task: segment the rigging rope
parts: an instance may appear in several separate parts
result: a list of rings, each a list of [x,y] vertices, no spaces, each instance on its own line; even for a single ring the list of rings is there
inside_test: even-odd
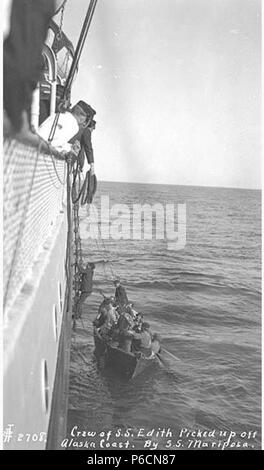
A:
[[[100,234],[100,238],[99,238],[103,247],[103,250],[101,250],[99,243],[96,237],[96,240],[95,238],[98,250],[99,251],[104,251],[104,255],[107,259],[107,251],[102,235],[100,224],[97,221],[98,229]],[[109,267],[111,274],[112,280],[116,279],[118,277],[117,274],[114,269],[113,269],[111,260],[108,259],[107,265],[104,264],[103,267],[105,270],[106,273],[106,268]],[[96,216],[95,209],[93,205],[89,206],[92,208],[94,217]],[[109,281],[109,278],[108,279]]]
[[[90,3],[86,15],[80,35],[71,66],[69,74],[67,78],[61,102],[63,107],[67,101],[71,88],[74,76],[77,69],[83,48],[90,26],[93,16],[97,2],[97,0],[90,0]],[[53,140],[57,126],[60,115],[60,111],[55,115],[48,140],[50,142]]]
[[[50,155],[55,174],[60,185],[65,187],[65,179],[67,179],[67,211],[68,229],[66,250],[65,267],[68,291],[68,313],[72,314],[72,296],[73,288],[72,269],[73,265],[72,250],[72,230],[73,226],[72,215],[72,183],[71,179],[72,173],[71,157],[66,155],[67,163],[64,167],[63,181],[60,177],[50,145],[48,145],[49,153],[44,152],[44,155]],[[25,195],[25,202],[22,208],[22,216],[19,224],[17,237],[11,261],[4,298],[4,307],[6,304],[11,280],[17,260],[19,249],[21,245],[28,213],[35,176],[37,166],[41,149],[44,143],[47,147],[47,142],[40,139],[38,144],[37,153],[34,163],[32,174],[27,193]],[[76,50],[73,58],[73,62],[66,83],[63,95],[62,102],[64,103],[68,97],[72,84],[73,78],[79,62],[85,41],[93,16],[97,0],[91,0],[89,5]],[[81,239],[79,231],[79,203],[74,209],[74,215],[76,230],[75,234],[76,250],[78,265],[83,262]],[[59,29],[58,38],[61,38],[64,15],[64,9],[67,0],[65,0],[55,14],[61,10],[61,19]],[[60,114],[60,112],[55,116],[48,140],[49,144],[54,136]],[[58,189],[55,185],[53,176],[47,167],[47,163],[44,156],[44,161],[45,165],[48,170],[48,175],[53,186]],[[76,281],[80,282],[77,278],[77,263],[76,266]],[[78,199],[82,195],[79,194]]]
[[[78,196],[75,198],[73,198],[73,193],[72,196],[72,200],[73,204],[77,204],[78,203],[83,192],[85,188],[85,181],[84,181],[81,188],[78,192]],[[77,177],[77,173],[79,177],[80,175],[81,174],[77,172],[77,170],[76,169],[74,176],[73,189],[74,187],[75,181]],[[80,180],[79,178],[79,182],[80,183]],[[79,184],[79,186],[81,185]]]
[[[54,157],[52,153],[50,145],[48,145],[49,153],[49,157],[50,155],[51,159],[55,172],[55,173],[60,184],[60,185],[64,186],[65,184],[65,171],[64,174],[63,181],[61,180],[57,170]]]
[[[76,68],[77,69],[85,41],[88,33],[93,16],[97,2],[97,0],[91,0],[89,5],[83,25],[80,35],[78,43],[76,49],[71,67],[66,83],[63,98],[67,97],[68,92],[71,87],[75,72]]]
[[[81,293],[80,291],[80,287],[81,277],[80,268],[83,264],[83,260],[82,243],[80,235],[80,218],[79,214],[80,202],[79,203],[81,190],[80,189],[80,171],[77,165],[73,172],[72,195],[73,207],[74,219],[73,217],[74,225],[73,229],[74,231],[75,255],[74,272],[74,289],[75,293],[74,298],[74,308],[75,310]],[[98,252],[103,252],[104,256],[103,269],[103,275],[107,281],[114,280],[117,276],[112,267],[110,260],[107,260],[107,250],[103,240],[99,224],[98,225],[101,241],[101,245],[97,237],[95,240]],[[95,209],[93,205],[90,205],[90,215],[95,214]],[[110,277],[107,271],[108,267],[110,270]],[[78,197],[73,198],[78,192]]]
[[[83,264],[83,259],[82,246],[80,234],[80,224],[79,209],[79,205],[78,198],[74,200],[72,195],[77,193],[76,192],[80,192],[79,188],[80,186],[80,172],[77,164],[76,168],[73,171],[73,179],[71,195],[72,200],[73,204],[74,224],[73,230],[74,230],[75,255],[74,272],[74,310],[76,310],[77,303],[80,297],[80,285],[81,279],[80,272],[80,268]],[[78,184],[78,191],[76,187]]]

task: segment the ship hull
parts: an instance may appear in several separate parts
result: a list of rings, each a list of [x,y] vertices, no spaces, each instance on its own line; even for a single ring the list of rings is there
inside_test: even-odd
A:
[[[32,450],[55,449],[59,447],[59,441],[63,438],[66,427],[69,360],[71,325],[67,307],[67,278],[65,270],[67,235],[67,220],[65,208],[59,213],[50,236],[34,264],[30,275],[5,319],[4,326],[4,398],[3,428],[5,432],[4,437],[4,450]]]

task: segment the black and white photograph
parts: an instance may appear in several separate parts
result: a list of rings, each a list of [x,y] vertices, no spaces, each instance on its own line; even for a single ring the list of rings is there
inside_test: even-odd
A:
[[[2,450],[46,450],[87,451],[79,455],[87,465],[175,465],[178,451],[262,450],[261,329],[262,300],[261,267],[261,215],[262,209],[261,178],[261,0],[2,0],[0,9],[3,36],[2,101],[3,142],[2,175],[2,261],[3,415]]]

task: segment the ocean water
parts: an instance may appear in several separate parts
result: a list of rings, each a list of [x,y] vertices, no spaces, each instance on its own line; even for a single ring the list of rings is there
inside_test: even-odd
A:
[[[94,291],[84,305],[82,315],[72,337],[68,421],[67,448],[115,449],[115,445],[130,449],[209,449],[214,448],[259,449],[261,445],[261,192],[252,190],[116,183],[100,183],[94,203],[99,209],[101,195],[109,196],[111,208],[114,203],[127,204],[130,210],[135,203],[186,204],[186,246],[178,251],[167,250],[167,239],[140,240],[126,239],[93,240],[87,238],[88,208],[81,208],[81,226],[84,260],[95,262]],[[126,381],[110,371],[102,369],[95,359],[92,324],[101,300],[100,289],[107,295],[114,292],[112,281],[116,275],[120,276],[130,299],[134,301],[136,310],[143,312],[153,331],[161,335],[163,348],[173,354],[174,358],[164,351],[162,363],[155,365],[131,381]]]

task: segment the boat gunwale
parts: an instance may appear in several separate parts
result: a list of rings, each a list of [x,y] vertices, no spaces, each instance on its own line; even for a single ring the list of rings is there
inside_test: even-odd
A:
[[[135,363],[133,371],[130,375],[131,378],[134,378],[140,373],[149,365],[157,361],[158,357],[157,353],[153,352],[150,356],[145,356],[141,353],[138,357],[135,353],[125,351],[120,348],[113,346],[103,339],[100,334],[98,328],[94,327],[94,331],[93,333],[95,341],[95,350],[97,347],[96,341],[100,340],[101,345],[104,345],[106,349],[104,352],[105,355],[109,357],[109,351],[114,353],[115,352],[119,353],[125,357],[132,359],[134,359]],[[144,368],[138,372],[139,367],[145,364]]]

